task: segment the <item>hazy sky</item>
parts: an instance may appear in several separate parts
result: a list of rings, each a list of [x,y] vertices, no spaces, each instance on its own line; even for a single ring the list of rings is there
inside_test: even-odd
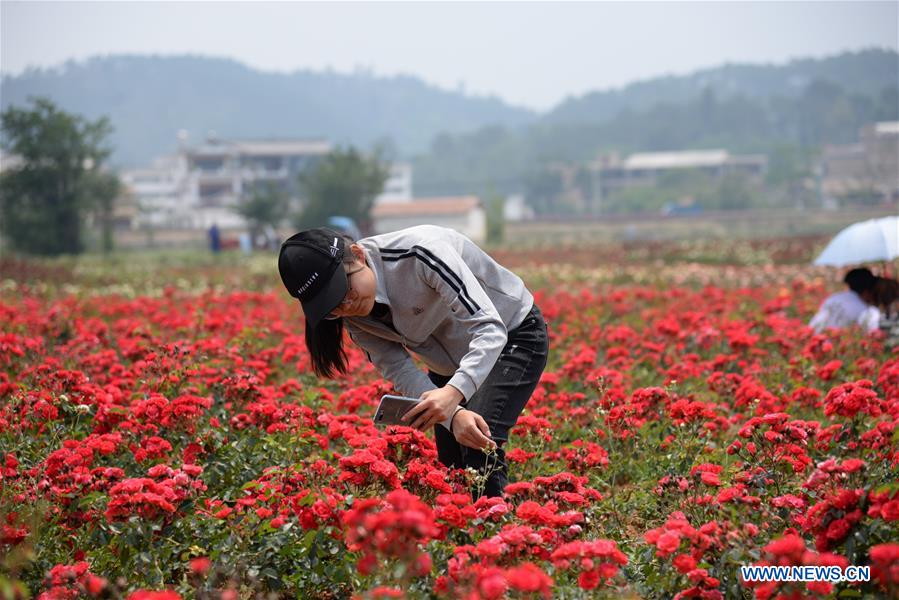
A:
[[[55,66],[67,60],[112,53],[200,54],[232,57],[253,67],[275,71],[330,68],[344,73],[365,67],[380,75],[411,74],[444,88],[496,95],[512,103],[544,110],[568,96],[614,87],[653,76],[683,73],[728,62],[784,62],[791,58],[820,56],[872,47],[899,48],[899,2],[696,2],[496,3],[258,2],[21,2],[1,0],[0,11],[0,72],[16,75],[29,66]]]

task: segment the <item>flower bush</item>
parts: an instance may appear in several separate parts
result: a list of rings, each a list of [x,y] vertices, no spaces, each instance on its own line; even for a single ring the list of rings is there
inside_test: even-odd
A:
[[[408,598],[779,597],[885,597],[899,590],[899,452],[899,357],[879,338],[850,331],[815,333],[804,326],[828,290],[826,272],[788,264],[755,268],[682,262],[647,268],[642,251],[632,248],[615,255],[627,264],[615,269],[553,265],[551,261],[594,258],[557,250],[500,256],[524,275],[547,319],[552,348],[549,365],[507,445],[511,481],[502,498],[471,498],[478,475],[440,465],[431,435],[405,428],[377,429],[370,418],[380,396],[392,390],[357,349],[349,347],[350,372],[331,382],[311,376],[298,307],[284,295],[268,261],[251,259],[238,269],[211,264],[145,266],[124,264],[115,277],[100,265],[54,270],[60,281],[37,281],[21,268],[0,286],[0,585],[6,597],[171,599],[201,597]],[[741,565],[826,565],[870,565],[873,579],[859,583],[749,583],[739,577]],[[748,246],[727,256],[763,260],[766,247]],[[682,261],[691,249],[658,247],[660,254]],[[769,254],[787,258],[798,251],[774,244]]]

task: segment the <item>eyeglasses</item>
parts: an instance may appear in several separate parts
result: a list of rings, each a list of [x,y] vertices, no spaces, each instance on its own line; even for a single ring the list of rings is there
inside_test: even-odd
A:
[[[339,307],[349,303],[347,300],[349,293],[352,288],[350,282],[350,277],[361,271],[365,268],[365,264],[351,271],[347,271],[346,274],[348,284],[348,288],[347,293],[338,306]],[[335,320],[340,318],[339,316],[329,313],[322,318],[325,320]]]

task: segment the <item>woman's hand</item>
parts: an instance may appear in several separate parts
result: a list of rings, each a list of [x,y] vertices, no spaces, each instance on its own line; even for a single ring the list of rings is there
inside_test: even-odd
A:
[[[455,409],[464,398],[463,394],[457,389],[450,385],[425,392],[421,396],[421,401],[400,419],[414,428],[425,431],[452,416]]]
[[[452,422],[452,432],[457,442],[462,445],[479,450],[483,450],[488,447],[495,447],[496,445],[494,441],[490,439],[489,427],[483,417],[475,412],[463,409],[456,414]]]

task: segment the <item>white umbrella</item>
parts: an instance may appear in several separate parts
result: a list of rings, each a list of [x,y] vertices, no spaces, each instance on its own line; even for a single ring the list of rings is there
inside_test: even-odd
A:
[[[840,231],[831,241],[820,255],[815,259],[814,264],[840,267],[878,261],[889,261],[899,257],[899,216],[891,216],[856,223]]]

